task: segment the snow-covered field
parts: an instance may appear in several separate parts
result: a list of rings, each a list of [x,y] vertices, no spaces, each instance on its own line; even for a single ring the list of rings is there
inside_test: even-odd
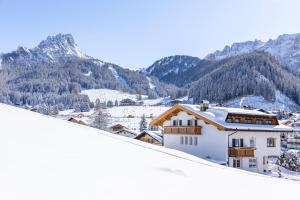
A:
[[[146,119],[148,124],[149,124],[152,119],[151,116],[153,117],[157,117],[158,116],[170,108],[171,107],[159,106],[147,106],[143,105],[145,106],[122,106],[114,107],[106,109],[107,113],[110,115],[109,120],[109,125],[120,124],[124,125],[130,129],[136,130],[139,129],[139,123],[141,119],[141,117],[145,114]]]
[[[109,101],[109,100],[115,102],[116,99],[119,103],[122,99],[128,98],[136,101],[137,99],[137,94],[131,94],[123,92],[117,90],[105,89],[90,89],[88,90],[83,90],[81,93],[89,96],[90,100],[94,102],[98,99],[102,102]],[[159,103],[163,101],[163,98],[153,99],[148,99],[148,96],[144,95],[142,95],[142,99],[144,103],[144,105],[154,105]]]
[[[288,111],[297,111],[300,109],[298,105],[293,101],[285,95],[280,92],[281,91],[276,91],[276,101],[272,102],[266,100],[261,96],[255,96],[251,95],[246,97],[238,98],[234,100],[228,101],[225,105],[225,106],[230,107],[240,107],[244,105],[249,105],[256,108],[260,109],[261,108],[267,110],[278,110],[280,109]]]
[[[0,104],[0,121],[6,123],[0,123],[0,199],[11,200],[64,200],[68,199],[77,200],[86,199],[90,200],[103,199],[132,199],[150,199],[230,199],[234,196],[243,198],[245,200],[261,199],[265,198],[274,200],[295,199],[295,191],[300,190],[300,185],[296,182],[269,177],[222,166],[195,157],[181,152],[123,137],[88,127],[68,122],[6,105]]]

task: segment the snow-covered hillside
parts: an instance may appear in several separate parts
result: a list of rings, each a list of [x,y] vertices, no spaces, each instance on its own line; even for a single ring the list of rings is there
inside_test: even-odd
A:
[[[256,96],[250,95],[245,97],[239,98],[227,102],[223,105],[230,107],[237,107],[237,108],[245,106],[250,106],[258,109],[273,110],[278,110],[293,111],[297,111],[300,109],[298,105],[293,101],[285,95],[280,92],[281,91],[276,91],[276,95],[275,96],[276,98],[274,102],[271,102],[266,100],[261,96]]]
[[[106,89],[90,89],[88,90],[83,90],[81,93],[89,96],[89,99],[94,102],[98,99],[102,102],[112,101],[114,102],[117,100],[119,102],[124,99],[127,98],[137,101],[137,94],[131,94],[124,92],[116,90]],[[144,95],[142,95],[142,99],[144,103],[144,105],[154,105],[159,103],[163,101],[163,98],[152,99],[148,99],[148,96]]]
[[[232,195],[241,197],[245,200],[265,198],[275,200],[294,199],[296,195],[292,192],[279,192],[283,191],[298,191],[300,187],[297,183],[242,171],[217,165],[178,151],[167,149],[83,126],[5,105],[0,104],[0,121],[6,123],[1,123],[0,130],[0,185],[0,199],[11,200],[49,200],[110,199],[165,199],[231,199]]]
[[[170,107],[162,106],[149,106],[145,105],[143,106],[122,106],[114,107],[106,109],[106,111],[109,115],[110,116],[108,120],[109,121],[109,125],[121,124],[125,126],[130,129],[137,130],[139,129],[139,124],[143,115],[145,115],[147,123],[148,125],[152,119],[159,116],[161,114],[169,109],[170,109]]]

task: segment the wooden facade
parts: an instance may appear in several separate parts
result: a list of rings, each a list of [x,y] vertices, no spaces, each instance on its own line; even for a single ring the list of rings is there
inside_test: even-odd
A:
[[[176,116],[178,113],[182,111],[187,113],[188,114],[193,116],[197,119],[199,120],[203,120],[206,124],[210,124],[214,126],[219,130],[225,130],[225,127],[209,119],[202,116],[197,113],[185,108],[184,107],[180,105],[177,105],[173,107],[165,112],[157,118],[151,121],[150,125],[153,126],[162,126],[165,121],[170,119],[172,116]]]
[[[111,131],[116,132],[123,130],[126,130],[128,128],[120,124],[116,124],[110,127],[110,129]]]
[[[229,157],[254,157],[254,148],[246,147],[231,147],[228,149]]]
[[[199,126],[164,126],[164,134],[183,134],[200,135],[201,133],[201,128],[203,127]]]
[[[226,122],[229,123],[235,123],[250,124],[254,124],[271,125],[278,125],[278,121],[276,117],[277,116],[257,116],[253,115],[237,114],[228,114],[227,119],[226,117]]]
[[[135,137],[135,139],[145,142],[152,144],[158,145],[161,146],[162,144],[162,142],[151,136],[151,135],[144,131],[145,132],[143,132],[139,135]]]
[[[72,117],[71,117],[72,118],[68,119],[69,122],[78,123],[76,124],[87,125],[81,120],[76,119]]]

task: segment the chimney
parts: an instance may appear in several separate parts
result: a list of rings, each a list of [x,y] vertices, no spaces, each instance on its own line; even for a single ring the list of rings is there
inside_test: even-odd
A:
[[[209,101],[205,100],[202,100],[200,103],[200,111],[206,111],[209,107]]]

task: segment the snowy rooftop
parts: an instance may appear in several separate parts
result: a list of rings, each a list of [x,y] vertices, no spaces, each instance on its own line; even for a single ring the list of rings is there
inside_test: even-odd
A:
[[[295,193],[277,191],[298,191],[300,187],[296,182],[278,179],[217,165],[178,151],[156,146],[136,140],[116,135],[88,127],[17,108],[6,105],[0,103],[0,119],[1,123],[0,136],[0,199],[11,200],[63,200],[70,199],[75,200],[86,199],[90,200],[103,199],[129,199],[133,200],[148,199],[197,199],[201,198],[210,199],[226,199],[232,197],[233,191],[235,196],[242,196],[244,200],[268,198],[274,200],[295,198]],[[151,190],[155,184],[156,190]],[[251,195],[244,195],[249,193],[251,187]]]
[[[272,125],[250,124],[232,123],[228,123],[226,122],[226,118],[228,114],[240,114],[247,115],[264,116],[268,116],[272,117],[276,115],[272,114],[271,114],[257,110],[252,110],[237,108],[215,107],[210,107],[205,111],[201,111],[199,105],[181,104],[179,105],[210,120],[228,129],[250,130],[262,130],[269,131],[267,130],[278,131],[291,131],[293,130],[289,127],[284,125]]]

